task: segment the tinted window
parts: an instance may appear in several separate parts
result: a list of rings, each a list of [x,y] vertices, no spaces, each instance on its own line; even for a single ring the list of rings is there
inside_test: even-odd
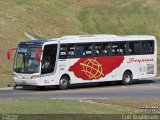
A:
[[[141,49],[141,53],[144,54],[153,54],[154,52],[154,41],[143,41],[142,44]]]
[[[95,44],[95,55],[100,56],[98,55],[103,55],[103,44]]]
[[[136,42],[138,41],[134,42],[129,42],[129,50],[128,50],[130,55],[135,55],[138,54],[136,55],[141,54],[140,51],[140,42]]]
[[[154,54],[154,41],[148,41],[148,50],[149,54]]]
[[[67,57],[67,45],[61,45],[60,48],[60,53],[59,57],[62,59],[68,58]]]
[[[70,58],[74,58],[76,54],[75,55],[76,49],[75,44],[63,44],[65,45],[62,44],[60,48],[60,58],[63,59]]]
[[[97,56],[101,56],[110,55],[111,54],[110,51],[110,43],[96,43],[95,46],[95,55]]]
[[[112,55],[123,55],[125,50],[125,46],[126,47],[124,43],[112,43],[112,49],[111,47],[112,51]]]
[[[122,55],[126,55],[127,53],[127,43],[125,42],[120,42],[119,49],[119,54]]]
[[[75,56],[75,45],[74,44],[72,45],[68,45],[67,52],[67,57],[70,58],[74,58]]]
[[[62,44],[60,48],[60,57],[61,59],[72,58],[88,57],[97,56],[115,55],[132,55],[149,54],[153,54],[154,52],[154,41],[150,41],[152,40],[148,41],[141,41],[143,42],[137,41],[116,42],[108,43],[110,42],[104,43],[91,43],[81,44],[83,43],[77,44]]]
[[[81,45],[77,45],[77,57],[83,57],[85,55],[84,52],[84,45],[82,43]]]
[[[93,45],[91,44],[78,44],[77,47],[77,56],[79,57],[88,56],[92,56],[93,54]]]
[[[93,48],[92,44],[86,44],[84,50],[84,55],[87,56],[92,56],[93,52]]]
[[[147,46],[148,42],[142,42],[141,51],[142,54],[147,54],[148,52],[148,48],[147,50],[148,44]]]

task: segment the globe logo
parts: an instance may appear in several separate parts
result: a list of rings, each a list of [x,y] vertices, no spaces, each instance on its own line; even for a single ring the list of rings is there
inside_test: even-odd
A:
[[[79,64],[82,65],[83,69],[82,70],[85,74],[87,76],[91,79],[97,79],[101,77],[104,77],[104,75],[102,71],[103,71],[102,65],[100,64],[99,63],[96,59],[88,59],[82,63]]]

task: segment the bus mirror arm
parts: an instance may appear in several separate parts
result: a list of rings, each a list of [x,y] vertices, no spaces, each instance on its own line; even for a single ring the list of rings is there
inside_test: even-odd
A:
[[[18,48],[12,48],[8,50],[7,55],[8,60],[12,59],[11,58],[11,52],[17,49]]]
[[[44,50],[37,50],[35,56],[36,54],[35,58],[36,56],[36,61],[41,61],[40,58],[40,53],[44,52],[42,51]]]

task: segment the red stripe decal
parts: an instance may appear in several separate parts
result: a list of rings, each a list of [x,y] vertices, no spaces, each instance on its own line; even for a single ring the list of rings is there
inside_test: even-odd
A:
[[[80,58],[74,65],[69,68],[69,71],[73,72],[76,77],[81,78],[84,80],[99,80],[97,79],[105,77],[108,74],[110,73],[118,67],[120,66],[124,59],[124,56],[105,56],[107,57],[103,57],[87,58]]]

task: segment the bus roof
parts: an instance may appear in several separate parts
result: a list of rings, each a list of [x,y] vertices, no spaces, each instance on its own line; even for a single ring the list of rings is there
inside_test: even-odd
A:
[[[19,43],[21,44],[42,44],[46,42],[49,42],[51,40],[29,40],[27,41],[23,41]]]
[[[22,44],[38,44],[51,43],[55,43],[56,41],[56,44],[59,40],[60,43],[79,43],[84,42],[82,43],[93,42],[98,42],[102,41],[100,42],[109,41],[125,41],[140,40],[155,40],[155,37],[150,35],[132,35],[120,36],[109,34],[96,34],[94,35],[76,35],[64,36],[60,38],[56,38],[40,40],[35,40],[23,41],[19,43]]]
[[[107,42],[114,41],[126,41],[141,40],[155,40],[155,37],[150,35],[132,35],[120,36],[103,34],[101,36],[101,34],[99,35],[79,35],[69,36],[65,36],[59,39],[61,43],[78,43],[85,42],[83,43],[92,42],[104,42],[109,41]]]
[[[130,40],[137,39],[143,39],[141,40],[145,39],[148,40],[149,39],[153,39],[156,37],[149,35],[130,35],[120,36],[109,34],[97,34],[93,35],[78,35],[68,36],[64,36],[60,39],[62,40],[63,39],[83,39],[87,38],[88,40],[88,38],[101,39],[108,39],[108,40],[113,38],[116,39],[114,38],[119,39],[117,38],[122,39],[132,39]]]

